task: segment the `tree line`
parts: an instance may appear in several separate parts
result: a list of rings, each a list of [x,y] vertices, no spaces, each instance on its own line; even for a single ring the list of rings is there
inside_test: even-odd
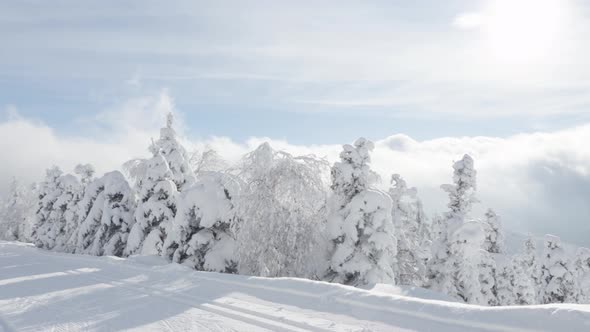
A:
[[[102,256],[159,255],[173,262],[189,266],[197,270],[271,277],[299,277],[363,287],[376,283],[385,283],[429,288],[468,303],[493,306],[556,303],[590,303],[590,250],[581,247],[574,257],[568,257],[557,236],[546,235],[542,250],[538,250],[532,237],[526,240],[520,253],[511,256],[505,252],[500,217],[491,209],[479,218],[472,217],[471,208],[476,202],[477,174],[472,157],[466,155],[453,164],[453,183],[440,186],[448,195],[447,212],[428,218],[416,189],[409,186],[399,174],[392,174],[388,191],[377,189],[379,177],[370,167],[370,154],[374,147],[371,141],[361,138],[351,144],[344,145],[338,161],[332,165],[314,155],[298,156],[275,150],[266,142],[240,159],[237,164],[228,166],[213,149],[191,156],[181,144],[173,127],[173,115],[169,114],[159,138],[150,144],[151,158],[131,160],[123,165],[124,172],[113,171],[96,178],[92,165],[78,165],[72,174],[64,174],[57,166],[48,169],[44,180],[40,184],[24,187],[14,180],[0,210],[0,238],[31,242],[40,248],[62,252]]]

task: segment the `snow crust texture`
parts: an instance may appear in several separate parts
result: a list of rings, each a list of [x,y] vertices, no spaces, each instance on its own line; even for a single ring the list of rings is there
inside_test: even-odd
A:
[[[547,331],[587,331],[590,327],[590,306],[569,304],[492,308],[428,299],[429,294],[414,294],[411,289],[403,289],[403,295],[398,295],[398,291],[381,287],[371,290],[365,290],[343,285],[292,278],[263,278],[195,271],[177,264],[168,264],[163,258],[154,256],[133,256],[128,259],[63,254],[41,250],[22,243],[0,241],[0,331],[154,331],[376,331],[508,331],[512,332]],[[405,295],[422,295],[424,299]]]

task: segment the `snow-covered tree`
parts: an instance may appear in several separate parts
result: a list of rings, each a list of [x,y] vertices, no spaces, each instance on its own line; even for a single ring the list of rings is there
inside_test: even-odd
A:
[[[493,210],[489,209],[485,214],[486,235],[486,239],[484,243],[484,249],[490,253],[495,254],[503,253],[504,249],[503,236],[502,228],[500,218]]]
[[[58,179],[64,173],[58,167],[54,166],[46,170],[46,174],[44,179],[40,184],[38,190],[39,195],[32,234],[32,239],[36,246],[43,247],[43,241],[46,235],[45,233],[52,227],[51,216],[54,208],[53,205],[59,196],[58,185]]]
[[[219,172],[225,170],[229,167],[227,163],[215,150],[211,149],[205,149],[202,153],[198,152],[193,153],[190,159],[190,163],[194,173],[197,177],[197,178],[204,174],[211,172]]]
[[[485,233],[483,225],[476,221],[472,221],[461,224],[452,234],[450,241],[450,254],[447,261],[449,278],[449,283],[445,290],[447,294],[468,303],[479,304],[486,304],[482,292],[482,287],[480,281],[480,272],[479,268],[485,251],[481,250],[485,237]]]
[[[474,160],[468,155],[464,155],[462,159],[454,163],[453,167],[454,171],[453,180],[454,184],[445,184],[440,187],[448,194],[449,198],[448,208],[451,210],[445,214],[448,229],[451,233],[465,222],[467,216],[470,212],[473,204],[479,201],[475,197],[476,186],[476,177],[477,173],[474,167]]]
[[[60,251],[63,251],[73,253],[80,249],[78,248],[80,224],[85,220],[92,206],[86,206],[86,204],[93,203],[89,201],[83,202],[85,198],[90,198],[86,196],[88,188],[94,179],[95,170],[93,166],[89,164],[78,164],[74,169],[74,173],[76,173],[80,180],[80,185],[78,188],[78,200],[77,205],[74,209],[75,217],[70,219],[69,224],[67,222],[64,240],[60,247]]]
[[[523,255],[517,256],[512,260],[513,281],[512,282],[514,299],[514,303],[518,305],[529,305],[537,303],[537,294],[535,284],[536,280],[539,280],[538,276],[531,271],[538,271],[538,266],[536,263],[535,256],[531,257],[529,253]],[[500,305],[504,305],[506,304],[500,301]]]
[[[529,236],[523,245],[523,252],[514,258],[514,270],[517,277],[516,282],[521,284],[525,288],[523,292],[522,299],[520,299],[521,304],[533,304],[542,302],[541,295],[542,287],[541,268],[535,243],[532,237]],[[532,299],[530,298],[528,293],[530,291],[534,294]],[[533,289],[531,290],[526,289],[526,287],[530,287]],[[522,272],[522,276],[518,274]]]
[[[15,178],[13,178],[9,186],[9,191],[7,197],[0,202],[0,240],[18,240],[18,231],[19,225],[22,221],[16,214],[15,208],[18,204],[20,193],[20,188],[19,184]]]
[[[164,156],[156,149],[154,155],[145,166],[145,171],[142,175],[140,181],[139,202],[134,214],[135,222],[130,232],[125,250],[123,255],[140,254],[163,255],[163,245],[166,234],[166,228],[170,225],[175,217],[176,211],[176,197],[178,192],[175,184],[172,180],[172,173]]]
[[[544,250],[541,268],[541,297],[542,303],[575,303],[578,297],[575,278],[571,264],[562,247],[558,237],[551,235],[545,235]]]
[[[74,168],[74,173],[78,175],[80,178],[81,182],[83,186],[86,186],[92,182],[94,174],[95,174],[95,170],[93,166],[89,164],[79,164]]]
[[[516,288],[515,281],[515,274],[514,267],[509,260],[508,262],[505,262],[496,268],[496,272],[495,279],[496,284],[497,304],[504,306],[517,304],[517,298],[519,295]]]
[[[431,252],[431,259],[428,265],[428,283],[432,289],[446,293],[453,292],[451,283],[450,274],[455,273],[451,269],[447,261],[451,254],[450,242],[455,231],[462,226],[471,210],[473,203],[478,202],[475,197],[476,183],[476,172],[473,159],[469,155],[465,155],[462,159],[454,163],[453,167],[454,171],[453,180],[454,184],[445,184],[440,187],[449,195],[448,211],[442,216],[435,218],[433,222],[433,240]]]
[[[372,142],[360,137],[353,145],[344,145],[340,157],[340,161],[335,163],[331,172],[333,194],[329,202],[328,234],[333,243],[334,247],[331,253],[330,264],[327,278],[332,281],[353,285],[360,285],[376,283],[395,283],[395,261],[397,242],[391,217],[392,201],[387,193],[371,188],[370,153],[374,146]]]
[[[103,182],[97,179],[86,184],[82,198],[78,204],[78,210],[79,222],[78,226],[71,236],[66,249],[67,252],[83,253],[87,252],[93,241],[96,231],[98,222],[94,223],[95,216],[98,216],[99,219],[102,212],[103,201],[96,202],[104,190]]]
[[[166,127],[160,128],[160,138],[153,143],[150,148],[151,151],[154,155],[160,153],[166,161],[170,170],[171,175],[171,179],[174,183],[178,191],[182,192],[182,191],[191,187],[196,182],[196,178],[190,165],[190,159],[184,147],[178,140],[176,132],[173,127],[174,117],[170,112],[167,116]]]
[[[56,232],[54,238],[55,244],[53,249],[59,251],[65,251],[70,238],[78,226],[79,218],[77,206],[82,196],[82,187],[78,179],[74,175],[69,174],[59,177],[59,186],[62,191],[61,195],[54,204],[54,208],[59,207],[58,215],[62,214],[61,218],[56,216],[56,220],[60,220],[55,224],[60,226],[52,228]]]
[[[497,270],[496,262],[492,256],[493,254],[488,253],[485,249],[480,249],[479,262],[478,266],[480,286],[481,286],[482,300],[484,305],[495,306],[499,304],[498,300]],[[481,226],[484,226],[484,232],[485,230],[485,223]]]
[[[450,246],[450,254],[447,261],[448,285],[445,285],[445,290],[447,294],[469,303],[483,305],[497,305],[497,300],[495,278],[495,272],[496,268],[495,263],[488,252],[482,249],[483,244],[485,237],[485,225],[477,221],[470,221],[464,223],[452,234]]]
[[[0,203],[0,239],[10,240],[29,241],[35,216],[36,199],[35,195],[36,189],[34,185],[27,187],[22,185],[14,178],[10,183],[7,197]]]
[[[391,179],[391,186],[389,190],[389,194],[392,200],[392,218],[397,239],[397,257],[398,283],[402,285],[422,286],[425,284],[426,270],[425,264],[429,254],[429,235],[428,227],[425,223],[425,217],[420,199],[417,196],[417,192],[416,188],[408,188],[404,179],[399,174],[394,174]]]
[[[236,246],[235,237],[231,228],[236,218],[236,213],[233,201],[233,197],[237,189],[229,175],[210,173],[206,176],[202,176],[194,186],[180,194],[177,203],[177,212],[172,227],[170,227],[164,245],[167,256],[175,262],[188,265],[198,270],[232,273],[237,272]]]
[[[240,273],[264,276],[284,276],[313,277],[316,272],[318,257],[314,257],[314,250],[318,249],[319,237],[324,229],[326,193],[322,175],[327,163],[312,156],[294,157],[287,153],[273,150],[268,143],[263,143],[254,151],[245,156],[240,164],[239,177],[242,182],[242,189],[237,202],[240,220],[236,226],[239,266]]]
[[[447,224],[447,219],[440,215],[435,215],[432,220],[431,231],[432,240],[430,257],[427,263],[427,269],[426,282],[429,287],[437,291],[447,294],[451,291],[450,277],[447,263],[450,253],[450,239]]]
[[[94,181],[89,184],[84,198],[81,202],[81,207],[84,211],[90,207],[79,227],[77,234],[78,238],[78,245],[75,252],[95,255],[105,255],[122,256],[127,242],[127,238],[133,223],[133,210],[135,206],[135,195],[125,178],[119,171],[113,171]]]
[[[589,304],[590,302],[590,249],[586,248],[579,248],[576,254],[575,267],[576,274],[578,286],[580,290],[579,298],[578,303],[582,303]]]
[[[74,224],[77,217],[76,212],[76,205],[79,201],[80,189],[80,184],[76,177],[69,175],[62,175],[62,171],[58,167],[54,167],[47,170],[45,181],[42,182],[40,189],[38,206],[33,234],[33,238],[37,246],[42,248],[49,249],[63,250],[68,238],[67,230],[67,225]]]

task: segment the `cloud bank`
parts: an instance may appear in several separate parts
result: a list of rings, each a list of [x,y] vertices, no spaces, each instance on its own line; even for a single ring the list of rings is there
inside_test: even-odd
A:
[[[473,155],[478,173],[479,197],[482,202],[474,211],[474,215],[481,215],[487,207],[494,208],[503,218],[507,228],[518,232],[551,233],[561,236],[568,241],[583,245],[590,245],[590,152],[586,145],[590,140],[590,124],[559,131],[516,135],[504,138],[492,137],[449,137],[419,141],[403,134],[397,134],[377,141],[373,157],[373,167],[383,178],[382,186],[386,187],[392,173],[400,173],[410,184],[417,187],[429,214],[445,211],[446,197],[439,188],[440,184],[451,182],[453,162],[466,153]],[[129,100],[89,118],[81,118],[74,120],[86,129],[84,137],[63,136],[53,128],[37,120],[19,116],[13,107],[8,107],[0,121],[0,149],[5,153],[0,167],[0,193],[5,193],[9,180],[14,176],[25,181],[37,181],[42,178],[45,168],[55,164],[70,172],[77,163],[93,163],[100,173],[119,168],[121,164],[132,158],[148,156],[147,147],[152,137],[157,137],[166,113],[175,107],[166,92]],[[266,140],[275,148],[299,155],[312,153],[332,161],[337,160],[341,145],[294,145],[286,141],[255,137],[242,142],[236,142],[226,137],[201,138],[183,128],[180,114],[179,128],[189,149],[213,148],[229,161],[234,162]]]

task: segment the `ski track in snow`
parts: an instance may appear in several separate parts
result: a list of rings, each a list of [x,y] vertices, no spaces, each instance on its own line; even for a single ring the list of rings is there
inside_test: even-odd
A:
[[[117,258],[74,255],[46,252],[21,243],[0,242],[0,331],[101,331],[124,330],[170,331],[286,331],[290,332],[369,331],[590,331],[590,306],[574,305],[559,305],[501,308],[487,308],[462,304],[392,295],[378,294],[345,286],[305,280],[282,278],[272,279],[199,272],[174,264],[164,264],[154,257],[136,257],[126,260]]]

